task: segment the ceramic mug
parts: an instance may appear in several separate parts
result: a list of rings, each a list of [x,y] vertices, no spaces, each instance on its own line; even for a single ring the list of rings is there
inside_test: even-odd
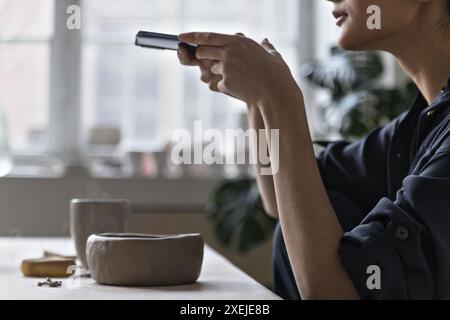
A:
[[[74,242],[77,255],[84,268],[88,269],[86,254],[86,245],[88,237],[93,234],[108,233],[122,233],[126,231],[129,218],[131,213],[128,200],[119,199],[72,199],[70,205],[70,226],[71,236]]]

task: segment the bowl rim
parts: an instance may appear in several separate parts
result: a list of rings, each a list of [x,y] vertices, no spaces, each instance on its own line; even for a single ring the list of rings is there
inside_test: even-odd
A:
[[[89,236],[88,241],[100,240],[111,241],[159,241],[181,239],[198,238],[203,240],[203,236],[199,233],[179,234],[169,234],[165,235],[159,234],[153,234],[131,233],[103,233],[99,234],[93,234]]]
[[[122,203],[129,204],[129,200],[123,199],[117,199],[111,198],[113,199],[103,198],[73,198],[75,199],[71,199],[71,203],[74,204],[78,203],[87,204],[106,204],[110,203],[111,204],[115,204]]]

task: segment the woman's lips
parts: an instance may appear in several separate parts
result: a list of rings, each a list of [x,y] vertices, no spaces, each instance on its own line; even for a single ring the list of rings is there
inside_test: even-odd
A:
[[[338,10],[334,10],[336,11],[333,11],[333,15],[336,19],[337,20],[336,23],[337,26],[341,26],[348,17],[348,14],[346,12]]]

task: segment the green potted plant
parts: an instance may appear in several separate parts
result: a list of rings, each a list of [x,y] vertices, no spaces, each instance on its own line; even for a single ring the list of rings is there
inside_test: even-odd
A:
[[[207,211],[215,227],[216,236],[222,244],[231,249],[241,252],[247,252],[265,240],[271,235],[276,224],[276,220],[268,216],[264,210],[261,197],[255,179],[245,176],[240,178],[223,182],[213,193],[207,207]]]
[[[339,136],[345,139],[352,140],[360,138],[370,131],[390,121],[399,114],[408,108],[417,90],[413,82],[409,81],[406,85],[396,88],[385,88],[379,83],[384,72],[384,68],[381,56],[378,52],[359,52],[345,51],[337,47],[333,47],[329,58],[325,60],[306,64],[302,69],[302,75],[315,86],[326,89],[329,93],[329,100],[313,109],[319,121],[319,129],[324,136]]]

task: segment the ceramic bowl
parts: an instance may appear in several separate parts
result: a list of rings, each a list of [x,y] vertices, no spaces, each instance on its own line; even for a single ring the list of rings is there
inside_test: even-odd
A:
[[[106,285],[129,286],[165,286],[189,284],[196,282],[200,274],[203,258],[204,240],[200,234],[162,235],[130,234],[109,234],[92,235],[88,238],[86,252],[87,261],[91,275],[97,283]]]

